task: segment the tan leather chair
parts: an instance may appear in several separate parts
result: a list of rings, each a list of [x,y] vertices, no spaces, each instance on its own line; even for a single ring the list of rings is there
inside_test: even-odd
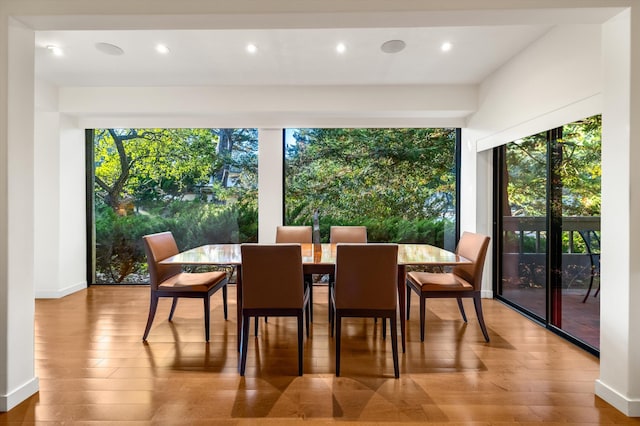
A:
[[[331,226],[330,231],[330,243],[367,243],[367,228],[364,226]]]
[[[330,226],[330,243],[334,244],[341,243],[367,243],[367,228],[364,226]],[[332,318],[333,312],[331,308],[331,288],[335,281],[335,276],[330,274],[328,283],[329,283],[328,301],[329,309],[329,321],[332,322]]]
[[[202,298],[204,302],[205,338],[209,342],[210,328],[210,296],[220,289],[223,289],[223,300],[224,318],[227,319],[227,274],[221,271],[197,273],[183,273],[181,265],[163,265],[158,262],[180,253],[171,231],[144,236],[143,240],[150,274],[150,291],[151,289],[149,316],[142,340],[146,341],[155,316],[159,297],[172,297],[173,301],[168,320],[171,322],[177,305],[178,298],[184,297],[189,298]]]
[[[278,226],[276,232],[276,244],[289,243],[298,243],[302,244],[307,243],[312,244],[312,226]],[[310,321],[313,322],[313,276],[309,274],[304,276],[305,287],[309,289],[309,299]],[[256,323],[256,329],[255,333],[257,334],[257,320]]]
[[[312,226],[277,226],[276,235],[276,243],[312,243]]]
[[[481,287],[483,270],[490,237],[468,232],[464,232],[458,244],[456,253],[472,261],[472,264],[453,267],[452,272],[446,273],[411,272],[407,273],[407,321],[409,317],[410,297],[412,290],[420,296],[420,339],[424,342],[425,322],[425,298],[456,298],[463,320],[467,322],[461,298],[473,298],[474,305],[479,323],[485,339],[489,343],[489,338],[483,317],[481,301]]]
[[[382,318],[386,325],[386,319],[390,318],[394,372],[395,378],[399,377],[397,338],[397,289],[398,269],[397,260],[398,246],[394,244],[338,244],[336,256],[336,280],[331,292],[331,306],[334,312],[332,316],[335,320],[336,340],[336,376],[340,376],[341,324],[343,317],[367,317]]]
[[[242,244],[241,248],[242,262],[241,272],[242,276],[242,323],[240,375],[243,376],[245,372],[250,318],[261,316],[296,316],[298,321],[298,374],[303,375],[303,316],[306,312],[307,336],[309,335],[309,312],[308,308],[309,290],[304,287],[301,248],[299,244]]]

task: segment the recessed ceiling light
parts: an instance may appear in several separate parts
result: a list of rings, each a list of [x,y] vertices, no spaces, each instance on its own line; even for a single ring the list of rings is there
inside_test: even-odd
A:
[[[106,54],[110,55],[117,56],[124,54],[124,53],[123,49],[118,46],[108,43],[100,42],[95,44],[95,48],[99,51]]]
[[[450,51],[452,48],[452,44],[449,42],[444,42],[441,46],[441,50],[444,52]]]
[[[401,51],[405,48],[406,44],[403,40],[388,40],[381,45],[381,50],[386,53],[397,53]]]
[[[158,53],[162,54],[166,54],[170,53],[170,50],[166,45],[162,44],[157,44],[155,48]]]
[[[336,49],[337,53],[341,54],[345,52],[346,51],[346,47],[344,43],[338,43],[336,47]]]
[[[255,44],[251,43],[248,43],[246,47],[247,52],[253,54],[257,52],[257,47]]]
[[[47,45],[46,47],[53,55],[58,56],[62,56],[63,54],[63,50],[59,46],[53,45]]]

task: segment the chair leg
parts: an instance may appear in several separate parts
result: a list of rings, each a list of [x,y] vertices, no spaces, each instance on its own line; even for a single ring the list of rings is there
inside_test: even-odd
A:
[[[328,289],[328,312],[329,320],[330,324],[333,324],[333,319],[332,317],[334,313],[333,310],[331,302],[331,298],[333,287],[332,282],[333,276],[329,274]]]
[[[458,307],[464,322],[467,323],[467,319],[464,308],[462,300],[462,298],[458,297],[457,300]]]
[[[335,360],[336,366],[336,377],[340,377],[340,362],[341,340],[341,317],[339,313],[335,311],[336,332],[336,356]]]
[[[476,314],[483,334],[486,342],[490,341],[486,326],[485,325],[483,315],[480,295],[477,295],[473,297]]]
[[[421,342],[424,342],[425,330],[425,323],[426,299],[425,297],[421,295],[420,298],[420,338]]]
[[[205,336],[206,342],[209,342],[210,334],[210,297],[211,296],[207,295],[203,298],[204,304],[204,310],[205,332]]]
[[[298,375],[301,376],[303,375],[303,313],[304,312],[300,311],[297,317],[298,329]]]
[[[313,276],[309,274],[305,275],[304,276],[304,281],[307,286],[308,286],[309,290],[309,294],[310,318],[311,322],[313,322]]]
[[[311,309],[309,305],[307,305],[304,309],[305,316],[306,320],[306,335],[308,339],[310,334],[310,332],[309,331],[311,319]]]
[[[386,327],[387,321],[386,317],[382,317],[382,334],[383,340],[386,340]]]
[[[173,316],[177,305],[178,299],[177,297],[174,297],[172,303],[168,319],[168,321],[172,321]]]
[[[399,378],[399,369],[398,352],[397,337],[396,314],[394,313],[390,318],[391,335],[392,345],[392,351],[394,366],[394,372],[395,378]],[[385,321],[386,324],[386,318]]]
[[[246,316],[243,316],[243,321],[241,341],[241,353],[240,376],[244,376],[246,364],[247,352],[249,328],[250,317]]]
[[[410,318],[410,313],[411,297],[411,293],[412,289],[411,289],[410,285],[407,284],[406,287],[406,320],[409,320]]]
[[[224,319],[227,320],[228,316],[227,296],[227,285],[222,286],[223,303]]]
[[[150,301],[150,305],[147,324],[146,325],[142,340],[146,341],[152,325],[155,315],[157,309],[158,301],[158,297],[151,295]]]

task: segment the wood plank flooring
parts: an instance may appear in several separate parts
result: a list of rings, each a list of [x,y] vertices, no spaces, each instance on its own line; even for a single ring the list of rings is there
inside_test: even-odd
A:
[[[303,421],[308,424],[414,422],[452,425],[537,424],[640,424],[640,419],[628,418],[594,395],[594,381],[599,377],[599,360],[533,323],[497,301],[482,300],[491,341],[485,344],[471,304],[465,304],[470,323],[463,324],[454,300],[428,300],[426,342],[419,342],[418,301],[413,296],[412,317],[407,323],[407,352],[400,355],[401,379],[394,379],[389,337],[382,341],[381,324],[369,319],[345,319],[341,378],[334,376],[334,341],[328,335],[326,287],[315,287],[314,321],[310,338],[305,340],[305,376],[297,377],[296,320],[275,317],[260,321],[259,336],[250,338],[246,376],[242,379],[237,372],[235,287],[229,287],[229,321],[223,321],[221,294],[212,296],[211,343],[205,343],[201,300],[180,300],[172,323],[167,322],[170,301],[161,301],[147,345],[141,341],[148,310],[149,288],[94,286],[59,300],[36,300],[35,365],[41,391],[7,413],[0,414],[0,424],[101,424],[144,425],[293,423]]]

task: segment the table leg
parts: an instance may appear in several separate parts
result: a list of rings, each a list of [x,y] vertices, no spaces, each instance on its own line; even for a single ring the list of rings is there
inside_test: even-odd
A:
[[[241,265],[236,265],[236,281],[237,303],[237,334],[236,332],[237,340],[237,349],[239,353],[241,348],[243,319],[242,310],[242,292]]]
[[[398,296],[400,316],[399,320],[401,329],[401,336],[402,352],[405,353],[406,351],[406,339],[405,335],[406,325],[406,265],[398,265]]]

